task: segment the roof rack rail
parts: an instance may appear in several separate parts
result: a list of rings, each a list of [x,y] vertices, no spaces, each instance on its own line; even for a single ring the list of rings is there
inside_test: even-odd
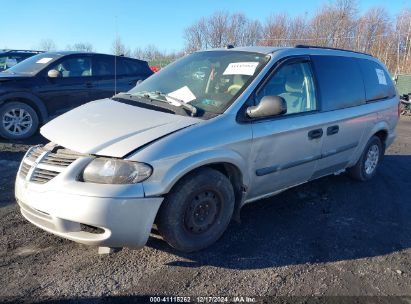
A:
[[[1,49],[0,51],[5,52],[31,52],[38,53],[42,53],[45,51],[33,50],[22,50],[6,49]]]
[[[350,52],[365,55],[373,57],[372,55],[367,53],[361,52],[350,50],[338,48],[329,47],[321,46],[303,45],[296,45],[295,48],[314,48],[323,49],[336,50]]]

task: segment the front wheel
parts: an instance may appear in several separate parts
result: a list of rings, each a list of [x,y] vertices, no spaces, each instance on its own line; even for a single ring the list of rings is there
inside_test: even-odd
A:
[[[219,239],[229,224],[234,208],[234,191],[231,183],[225,175],[211,168],[202,168],[182,178],[167,196],[160,209],[157,219],[158,230],[165,241],[173,247],[181,251],[186,252],[198,251],[210,245]]]
[[[38,116],[36,112],[32,107],[25,103],[19,102],[10,102],[3,104],[0,108],[0,135],[7,139],[24,139],[29,137],[33,135],[37,130],[39,123]]]
[[[360,158],[354,167],[348,169],[349,175],[355,179],[362,181],[370,180],[375,174],[384,154],[383,144],[381,142],[380,138],[374,135],[368,142]]]

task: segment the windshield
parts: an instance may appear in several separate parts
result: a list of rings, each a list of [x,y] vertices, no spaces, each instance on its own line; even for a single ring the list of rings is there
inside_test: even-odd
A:
[[[33,75],[39,72],[51,62],[60,57],[58,56],[60,55],[47,53],[43,53],[28,58],[13,66],[4,72],[6,72],[20,74],[24,74]]]
[[[207,51],[192,54],[184,57],[153,75],[131,90],[129,93],[138,96],[143,96],[162,100],[177,106],[182,106],[175,103],[176,99],[182,102],[190,104],[199,110],[197,116],[203,116],[205,112],[210,112],[216,114],[220,114],[224,112],[250,83],[268,61],[270,57],[264,54],[236,51]]]

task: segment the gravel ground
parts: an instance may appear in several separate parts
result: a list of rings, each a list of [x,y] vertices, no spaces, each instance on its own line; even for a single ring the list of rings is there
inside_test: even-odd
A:
[[[77,244],[49,234],[28,223],[20,214],[14,198],[14,180],[18,165],[26,149],[32,144],[45,141],[40,135],[25,143],[0,142],[0,300],[22,302],[63,300],[67,302],[90,302],[97,303],[115,300],[134,301],[148,295],[195,296],[231,296],[266,296],[297,296],[411,296],[411,117],[402,117],[398,129],[398,138],[388,151],[377,176],[371,181],[362,183],[351,180],[345,174],[327,177],[292,189],[272,198],[263,200],[243,208],[241,214],[242,224],[232,223],[220,241],[210,248],[199,253],[181,254],[153,235],[143,250],[124,249],[111,255],[97,255],[97,249]],[[394,298],[371,298],[374,303],[392,303]],[[401,304],[407,299],[396,298]],[[299,298],[292,298],[295,303]]]

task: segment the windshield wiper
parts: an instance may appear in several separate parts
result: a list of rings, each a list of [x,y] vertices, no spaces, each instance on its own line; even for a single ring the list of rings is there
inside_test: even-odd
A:
[[[155,91],[157,92],[153,93],[159,96],[165,97],[170,99],[177,103],[178,105],[190,111],[191,112],[191,116],[196,116],[197,112],[197,108],[194,106],[187,103],[182,100],[171,96],[165,93],[159,91]],[[148,92],[147,95],[147,96],[151,98],[152,98]],[[175,106],[177,106],[172,103],[168,103]]]

